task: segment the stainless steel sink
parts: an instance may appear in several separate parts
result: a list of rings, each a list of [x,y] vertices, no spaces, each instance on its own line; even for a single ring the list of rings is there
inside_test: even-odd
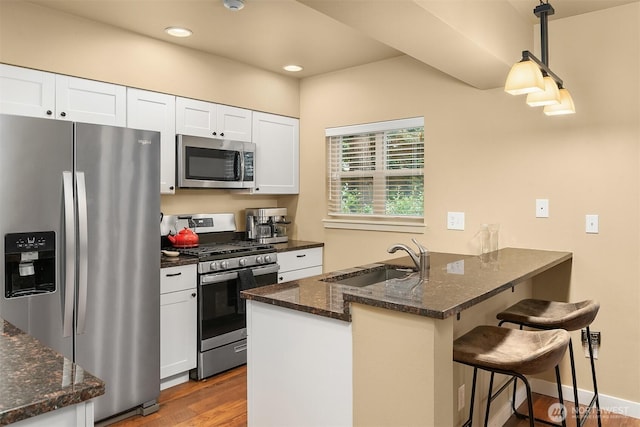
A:
[[[394,279],[402,279],[407,277],[413,273],[413,270],[407,269],[385,268],[380,268],[369,272],[350,277],[342,278],[338,277],[330,278],[331,283],[332,282],[355,287],[362,287],[384,282]]]

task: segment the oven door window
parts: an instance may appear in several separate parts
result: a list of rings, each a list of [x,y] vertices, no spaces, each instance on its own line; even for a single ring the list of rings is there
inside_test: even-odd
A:
[[[185,160],[185,178],[197,180],[222,181],[240,181],[240,157],[241,153],[237,151],[208,148],[203,148],[187,146],[185,149],[186,162]]]
[[[237,274],[234,278],[228,279],[205,284],[200,286],[200,297],[199,306],[200,322],[199,326],[200,330],[200,339],[204,340],[229,333],[246,327],[245,300],[239,299]],[[272,274],[254,275],[257,287],[277,283],[277,272]]]

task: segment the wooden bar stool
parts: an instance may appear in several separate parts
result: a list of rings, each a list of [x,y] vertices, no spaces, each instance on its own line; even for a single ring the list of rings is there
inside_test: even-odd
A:
[[[491,372],[484,426],[487,427],[491,402],[509,385],[510,380],[493,395],[493,382],[495,373],[503,374],[522,380],[526,387],[529,412],[530,427],[534,427],[533,407],[530,384],[524,375],[538,374],[555,367],[560,407],[564,410],[559,369],[558,364],[565,352],[570,338],[569,333],[562,329],[538,331],[529,331],[492,326],[479,326],[455,340],[453,344],[453,358],[456,362],[470,366],[474,368],[469,418],[462,426],[471,426],[472,423],[477,374],[478,369]],[[565,417],[563,413],[561,426],[565,426]]]
[[[575,303],[569,303],[531,299],[524,299],[496,315],[501,325],[507,322],[519,325],[521,330],[523,326],[538,329],[563,329],[567,331],[586,329],[594,392],[594,395],[582,417],[579,410],[578,393],[573,347],[570,339],[569,344],[569,352],[573,385],[575,414],[577,426],[583,426],[595,403],[597,415],[598,426],[601,426],[601,417],[594,359],[590,331],[589,327],[597,315],[599,308],[599,303],[594,300],[587,300]],[[514,397],[516,391],[514,386]]]

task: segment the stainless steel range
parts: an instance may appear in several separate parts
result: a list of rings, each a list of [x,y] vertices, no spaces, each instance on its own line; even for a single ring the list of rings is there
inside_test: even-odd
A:
[[[191,372],[191,378],[199,380],[246,363],[246,328],[245,301],[239,297],[242,290],[277,283],[278,264],[276,251],[273,245],[241,240],[244,234],[236,232],[235,214],[195,214],[191,215],[168,215],[163,217],[161,223],[161,232],[174,234],[187,226],[198,235],[199,243],[197,247],[187,248],[170,248],[181,253],[198,257],[198,349],[197,368]],[[168,250],[170,243],[163,237],[163,244]]]

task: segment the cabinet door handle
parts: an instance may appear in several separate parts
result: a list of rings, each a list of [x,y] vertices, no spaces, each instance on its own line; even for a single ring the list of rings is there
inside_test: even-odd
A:
[[[195,298],[197,296],[197,292],[196,294],[195,292],[190,295]]]
[[[60,113],[61,117],[66,117],[66,112],[62,112]]]
[[[46,112],[47,116],[48,114],[49,116],[53,114],[51,110],[47,110]]]
[[[296,255],[297,258],[302,258],[306,257],[306,254],[299,254],[301,255]]]
[[[166,277],[170,277],[179,276],[183,273],[181,272],[177,272],[179,273],[170,273],[166,274]]]

